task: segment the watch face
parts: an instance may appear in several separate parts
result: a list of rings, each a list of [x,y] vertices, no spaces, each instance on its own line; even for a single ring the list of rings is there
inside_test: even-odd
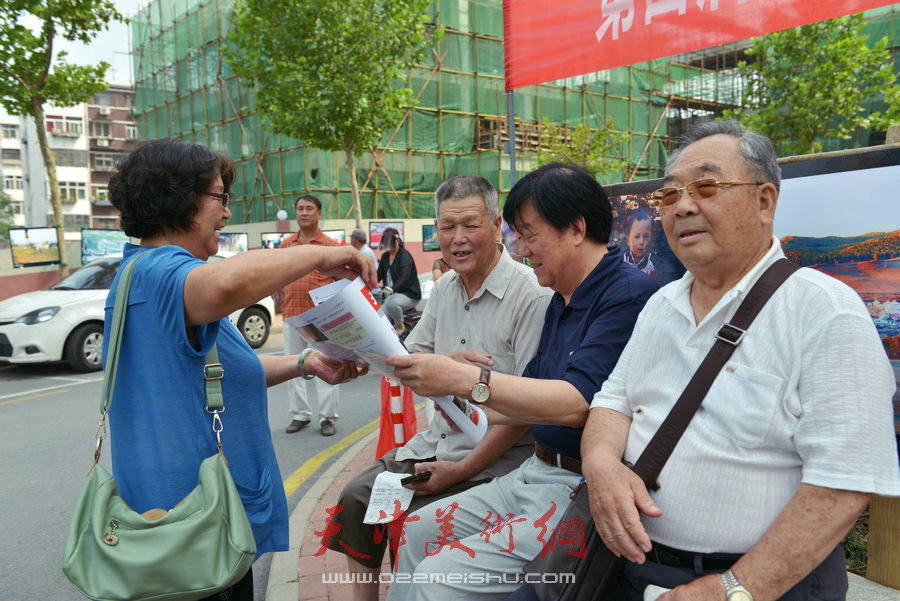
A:
[[[479,382],[471,389],[471,400],[476,403],[483,403],[487,401],[490,395],[490,389],[488,385],[483,383]]]
[[[743,587],[738,589],[734,589],[729,593],[727,597],[728,601],[753,601],[752,597]]]

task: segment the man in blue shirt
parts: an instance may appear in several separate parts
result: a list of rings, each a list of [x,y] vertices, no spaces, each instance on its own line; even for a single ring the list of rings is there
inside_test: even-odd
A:
[[[397,570],[387,599],[468,599],[497,598],[518,588],[523,567],[549,544],[555,528],[569,504],[569,496],[581,481],[580,440],[591,399],[610,373],[631,334],[637,315],[657,287],[654,280],[623,261],[620,249],[608,246],[612,217],[609,201],[597,181],[581,167],[551,163],[525,176],[511,189],[504,208],[504,219],[518,231],[520,255],[529,259],[540,284],[556,291],[547,310],[538,350],[521,377],[497,373],[441,355],[396,356],[388,359],[405,385],[425,396],[453,395],[482,403],[492,423],[529,423],[535,439],[535,454],[510,474],[423,507],[405,527],[406,543],[398,549]]]

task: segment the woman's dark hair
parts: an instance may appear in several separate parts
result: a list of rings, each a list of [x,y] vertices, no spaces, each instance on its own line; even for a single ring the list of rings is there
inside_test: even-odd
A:
[[[159,139],[145,143],[126,157],[119,165],[109,182],[109,196],[111,204],[121,212],[121,228],[128,235],[135,238],[145,238],[159,233],[166,229],[187,231],[197,210],[196,201],[198,196],[209,189],[217,176],[221,176],[225,192],[229,191],[234,178],[233,162],[225,154],[191,142],[172,139]]]
[[[649,213],[643,209],[637,209],[629,215],[626,221],[625,234],[630,235],[633,224],[640,221],[650,221],[652,226],[652,219]]]
[[[392,245],[394,240],[396,240],[400,249],[404,248],[404,243],[401,238],[397,229],[392,227],[388,227],[383,232],[379,244],[380,248],[388,248]]]
[[[607,244],[611,233],[612,213],[608,198],[602,187],[588,171],[578,165],[553,162],[544,165],[526,175],[515,184],[508,194],[503,210],[503,219],[518,231],[520,226],[518,218],[522,207],[529,201],[537,213],[557,230],[561,230],[574,222],[580,217],[584,218],[587,238],[599,243]]]

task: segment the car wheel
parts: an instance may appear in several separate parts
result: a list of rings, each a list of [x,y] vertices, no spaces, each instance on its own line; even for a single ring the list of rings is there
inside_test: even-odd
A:
[[[102,346],[103,340],[103,326],[95,323],[86,323],[75,329],[66,342],[65,353],[66,358],[72,369],[78,372],[95,371],[101,369]]]
[[[255,307],[252,307],[245,310],[239,318],[237,326],[239,331],[251,347],[255,349],[261,347],[266,341],[269,335],[270,325],[269,319],[263,310]]]

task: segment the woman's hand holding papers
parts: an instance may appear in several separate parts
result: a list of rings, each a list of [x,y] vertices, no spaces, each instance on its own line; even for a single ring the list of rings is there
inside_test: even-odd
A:
[[[354,379],[368,373],[368,367],[360,367],[351,361],[334,359],[318,351],[313,351],[304,359],[304,371],[308,374],[313,374],[330,384],[338,384],[349,379]]]

